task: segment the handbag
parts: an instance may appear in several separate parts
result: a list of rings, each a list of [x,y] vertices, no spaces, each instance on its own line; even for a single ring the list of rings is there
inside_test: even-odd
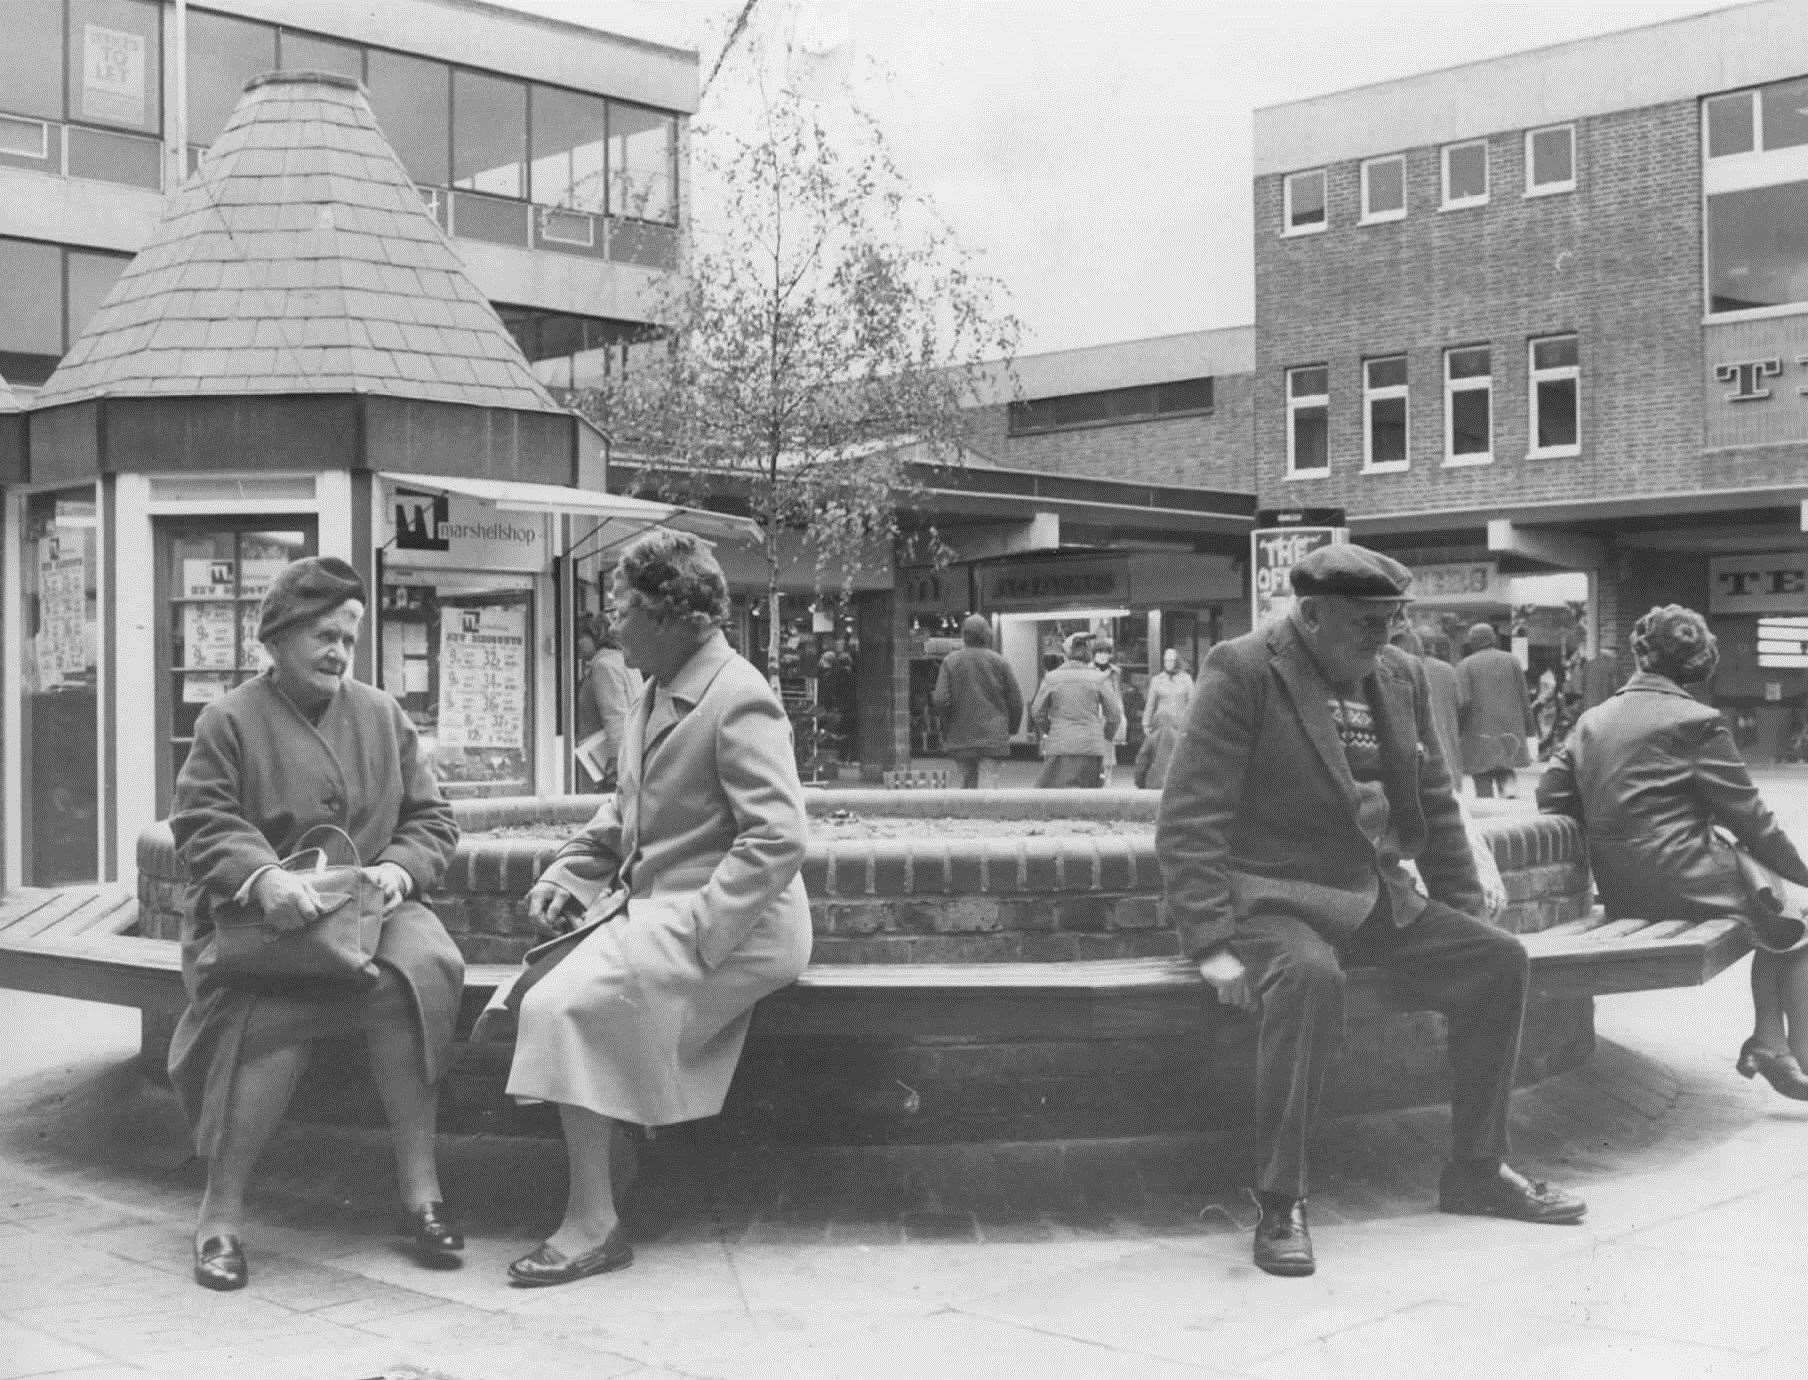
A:
[[[1733,849],[1735,861],[1749,900],[1745,917],[1755,945],[1770,952],[1786,952],[1798,946],[1808,934],[1808,924],[1796,888],[1785,878],[1735,843]]]
[[[307,876],[324,904],[320,916],[295,928],[278,927],[254,904],[223,906],[216,913],[212,946],[213,971],[234,985],[279,986],[294,982],[367,985],[379,976],[374,962],[384,921],[383,889],[365,874],[354,841],[339,826],[319,824],[302,835],[301,844],[324,830],[343,838],[354,859],[350,865],[329,865],[323,848],[301,846],[278,864],[283,870]]]
[[[498,987],[477,1017],[469,1038],[473,1044],[512,1042],[517,1032],[520,1008],[528,992],[577,949],[580,943],[598,928],[621,917],[628,908],[628,893],[618,890],[607,890],[598,894],[586,908],[581,919],[572,929],[532,947],[524,954],[520,971]]]

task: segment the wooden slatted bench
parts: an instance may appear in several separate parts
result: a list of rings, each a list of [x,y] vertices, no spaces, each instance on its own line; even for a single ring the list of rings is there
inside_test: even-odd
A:
[[[76,887],[63,890],[30,889],[9,893],[0,904],[0,987],[128,1006],[164,1013],[179,1012],[184,1004],[178,944],[131,933],[139,915],[137,899],[117,888]],[[1521,936],[1530,956],[1533,990],[1544,995],[1571,997],[1702,985],[1750,951],[1750,944],[1737,920],[1608,921],[1598,908],[1589,918]],[[1058,962],[875,964],[815,964],[797,981],[797,990],[831,999],[867,992],[900,994],[1067,991],[1131,993],[1194,988],[1202,985],[1193,964],[1178,958],[1135,958]],[[468,967],[464,1002],[467,1025],[515,965],[474,963]]]

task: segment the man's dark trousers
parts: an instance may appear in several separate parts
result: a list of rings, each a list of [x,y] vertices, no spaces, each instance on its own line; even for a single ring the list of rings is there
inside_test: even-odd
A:
[[[1398,991],[1416,1005],[1445,1014],[1453,1079],[1453,1160],[1504,1159],[1507,1153],[1507,1113],[1523,1021],[1528,972],[1526,951],[1515,937],[1433,900],[1407,927],[1395,926],[1385,900],[1340,951],[1303,921],[1285,915],[1257,914],[1240,921],[1231,943],[1261,1004],[1257,1062],[1257,1121],[1263,1162],[1257,1179],[1260,1190],[1300,1197],[1307,1196],[1307,1148],[1326,1074],[1344,1034],[1344,965],[1387,969]]]

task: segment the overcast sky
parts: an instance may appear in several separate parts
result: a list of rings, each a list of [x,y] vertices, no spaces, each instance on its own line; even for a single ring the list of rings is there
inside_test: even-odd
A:
[[[880,124],[902,169],[1010,290],[1029,352],[1246,323],[1251,319],[1251,112],[1262,106],[1720,7],[1714,0],[756,0],[754,33],[803,32],[805,44],[852,41],[854,95]],[[514,5],[699,49],[706,74],[743,0],[502,0]],[[726,63],[723,93],[730,92],[739,52]]]

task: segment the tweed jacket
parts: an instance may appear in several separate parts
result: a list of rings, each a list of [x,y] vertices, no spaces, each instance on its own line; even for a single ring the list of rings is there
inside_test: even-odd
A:
[[[1744,913],[1749,902],[1729,845],[1714,832],[1714,825],[1724,826],[1759,860],[1799,885],[1808,885],[1808,867],[1759,795],[1720,715],[1664,676],[1639,671],[1610,699],[1583,714],[1563,747],[1553,757],[1536,791],[1540,810],[1574,817],[1584,826],[1594,880],[1608,914],[1615,917],[1706,918]]]
[[[657,718],[657,685],[648,681],[636,710],[629,715],[620,759],[618,793],[606,799],[587,827],[563,846],[543,876],[587,903],[606,888],[624,882],[632,898],[668,899],[684,910],[703,965],[714,969],[760,925],[809,931],[809,909],[800,872],[806,845],[805,809],[784,708],[758,671],[731,649],[719,631],[696,652],[670,683],[670,716]]]
[[[1112,677],[1087,665],[1070,661],[1046,674],[1028,710],[1031,723],[1042,736],[1042,756],[1108,756],[1123,722],[1122,702]]]
[[[1191,957],[1216,948],[1232,937],[1240,921],[1256,913],[1293,915],[1336,944],[1348,939],[1375,909],[1388,866],[1390,885],[1405,885],[1397,863],[1388,864],[1358,823],[1359,794],[1329,707],[1332,690],[1290,618],[1213,647],[1202,667],[1185,731],[1173,758],[1160,808],[1155,850],[1163,873],[1165,912]],[[1415,859],[1430,896],[1468,915],[1483,915],[1485,907],[1451,780],[1432,722],[1427,680],[1416,658],[1387,646],[1363,686],[1373,712],[1392,830],[1402,860]]]

